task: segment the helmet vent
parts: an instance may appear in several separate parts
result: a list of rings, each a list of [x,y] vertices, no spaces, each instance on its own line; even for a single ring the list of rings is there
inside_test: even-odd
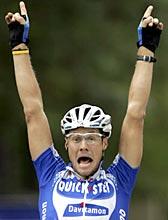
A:
[[[84,112],[83,118],[85,118],[87,114],[90,110],[92,108],[88,107],[90,108],[86,108]]]
[[[93,117],[89,120],[92,121],[93,121],[99,118],[99,116],[91,116]]]
[[[66,118],[67,121],[71,123],[72,123],[71,115],[69,113]]]
[[[94,116],[100,116],[101,114],[100,110],[97,110],[94,114]]]
[[[79,108],[77,108],[75,109],[77,120],[79,117]]]
[[[109,138],[111,134],[112,127],[111,122],[111,116],[104,113],[102,109],[96,106],[92,106],[88,104],[83,104],[80,106],[78,106],[71,109],[67,112],[61,121],[61,125],[62,133],[65,134],[66,134],[71,130],[81,127],[85,128],[89,128],[100,129],[103,134]]]
[[[101,114],[101,113],[98,109],[94,114],[90,120],[91,121],[93,121],[99,118]]]

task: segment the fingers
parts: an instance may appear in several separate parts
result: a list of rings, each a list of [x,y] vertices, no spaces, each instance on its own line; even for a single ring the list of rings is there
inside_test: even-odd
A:
[[[27,11],[25,5],[26,4],[22,1],[18,4],[20,5],[20,9],[21,15],[27,15]]]
[[[160,20],[158,18],[154,18],[153,21],[153,25],[155,25],[158,29],[163,30],[163,23],[158,21]]]
[[[17,21],[21,24],[25,24],[25,19],[18,13],[12,14],[14,13],[9,12],[5,17],[5,20],[7,24],[11,24],[9,23]]]
[[[150,22],[146,24],[149,25],[151,28],[153,25],[158,26],[159,22],[159,19],[158,18],[154,18],[150,16],[151,18]]]
[[[163,23],[158,20],[160,19],[156,18],[152,18],[154,17],[151,15],[153,10],[153,6],[151,4],[146,10],[140,23],[140,26],[145,27],[150,26],[148,27],[152,27],[154,24],[158,29],[163,30]]]
[[[153,6],[151,5],[149,6],[148,7],[145,12],[143,16],[144,17],[146,18],[150,16],[153,10]]]
[[[158,25],[158,29],[163,30],[164,26],[162,22],[161,21]]]
[[[142,23],[142,27],[145,27],[150,26],[150,27],[154,26],[161,30],[163,30],[163,26],[164,27],[162,22],[160,22],[158,18],[154,18],[151,16],[149,16],[149,17],[143,20]]]
[[[5,20],[7,24],[11,24],[10,23],[15,21],[13,15],[13,13],[9,12],[8,13],[5,17]]]
[[[11,24],[9,23],[17,21],[21,24],[25,24],[25,18],[24,20],[23,15],[26,15],[27,17],[27,11],[25,5],[25,4],[22,0],[19,4],[20,8],[20,13],[16,12],[18,13],[13,13],[9,12],[5,17],[5,20],[7,24]]]
[[[149,6],[148,6],[142,18],[140,25],[143,27],[147,27],[148,25],[151,26],[153,25],[153,17],[151,15],[153,10],[153,6],[151,5]]]
[[[142,27],[146,27],[147,25],[151,26],[152,23],[153,25],[153,17],[151,16],[147,17],[143,17],[142,22],[141,20],[141,25]]]
[[[21,24],[25,24],[25,20],[19,13],[15,13],[13,16],[15,20],[16,21],[17,21]]]

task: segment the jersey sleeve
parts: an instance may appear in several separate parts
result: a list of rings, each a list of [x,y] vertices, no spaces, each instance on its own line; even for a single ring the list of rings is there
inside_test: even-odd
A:
[[[36,173],[38,180],[40,186],[43,186],[51,180],[55,174],[59,172],[64,169],[65,169],[66,166],[62,158],[61,158],[56,150],[53,145],[50,147],[45,151],[34,161],[33,162],[36,172]]]
[[[112,164],[107,170],[107,172],[113,175],[116,179],[118,187],[119,188],[122,190],[127,194],[131,194],[132,191],[134,187],[136,180],[137,174],[139,170],[139,167],[135,168],[133,168],[118,154]]]

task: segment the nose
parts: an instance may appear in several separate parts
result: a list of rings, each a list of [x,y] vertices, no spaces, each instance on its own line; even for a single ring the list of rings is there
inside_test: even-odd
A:
[[[80,151],[83,151],[84,150],[88,151],[88,146],[85,140],[86,139],[83,139],[80,144]]]

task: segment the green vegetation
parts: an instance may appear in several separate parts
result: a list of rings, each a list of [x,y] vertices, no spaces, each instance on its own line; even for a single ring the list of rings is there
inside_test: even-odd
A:
[[[44,98],[45,110],[49,120],[56,145],[61,155],[67,160],[67,156],[64,149],[63,137],[60,130],[60,121],[66,111],[76,105],[83,103],[89,103],[98,105],[103,108],[106,112],[112,115],[114,131],[106,157],[105,166],[108,166],[116,154],[121,125],[127,105],[127,97],[129,85],[134,69],[136,54],[136,42],[137,38],[136,29],[143,12],[149,3],[155,6],[154,12],[167,26],[168,16],[167,11],[168,1],[164,0],[156,1],[120,1],[81,0],[33,1],[26,1],[29,13],[31,23],[30,44],[33,66],[36,72]],[[3,17],[8,10],[18,11],[18,1],[7,0],[2,0],[0,4],[0,49],[0,161],[0,193],[13,193],[31,192],[37,189],[37,184],[28,149],[26,129],[22,107],[20,103],[16,89],[13,70],[12,58],[8,44],[8,31]],[[138,177],[136,189],[136,195],[140,197],[146,195],[168,198],[168,177],[167,173],[168,161],[167,135],[168,125],[167,115],[168,113],[168,92],[167,55],[168,47],[167,40],[168,32],[165,28],[161,41],[160,47],[156,53],[158,61],[155,65],[152,91],[147,111],[144,136],[144,155],[142,163],[142,167]]]

